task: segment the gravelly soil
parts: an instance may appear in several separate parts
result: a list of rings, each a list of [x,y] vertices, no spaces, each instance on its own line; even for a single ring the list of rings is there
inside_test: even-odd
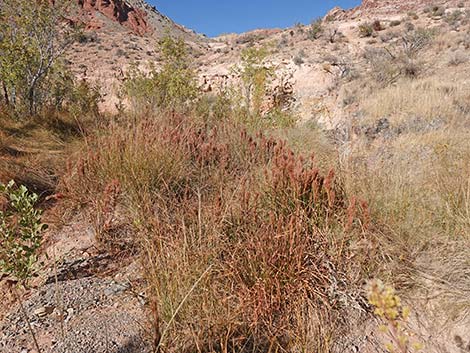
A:
[[[145,336],[145,317],[143,305],[136,297],[131,294],[127,283],[118,283],[112,280],[89,277],[49,284],[42,287],[29,298],[23,304],[40,346],[42,352],[73,353],[95,352],[112,353],[146,352],[150,350]],[[35,352],[31,336],[19,306],[16,306],[0,325],[0,353],[30,353]]]

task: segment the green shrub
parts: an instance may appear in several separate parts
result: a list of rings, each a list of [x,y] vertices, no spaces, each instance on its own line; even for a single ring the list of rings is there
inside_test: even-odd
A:
[[[320,18],[315,20],[311,23],[309,30],[307,32],[308,38],[311,40],[315,40],[319,38],[323,31],[322,21]]]
[[[99,87],[91,84],[83,80],[79,81],[74,77],[73,73],[60,63],[53,68],[50,74],[49,103],[45,105],[46,113],[51,109],[61,112],[68,112],[76,117],[91,114],[97,115],[99,112],[98,105],[102,98]]]
[[[124,95],[129,99],[131,106],[135,109],[149,109],[160,108],[174,110],[184,110],[197,96],[198,90],[194,71],[188,56],[184,40],[180,38],[176,39],[169,37],[164,37],[160,43],[160,48],[163,61],[163,66],[160,71],[153,67],[150,68],[150,73],[146,73],[136,66],[131,69],[124,87]]]
[[[41,245],[42,237],[42,232],[46,229],[46,225],[41,223],[41,212],[33,207],[39,199],[37,195],[29,192],[25,186],[15,187],[15,183],[11,181],[6,185],[0,183],[0,194],[3,199],[3,208],[0,212],[0,271],[13,276],[21,280],[25,280],[31,275],[34,265],[37,260],[37,251]]]
[[[371,24],[367,23],[359,26],[359,36],[362,37],[371,37],[374,31],[374,30]]]

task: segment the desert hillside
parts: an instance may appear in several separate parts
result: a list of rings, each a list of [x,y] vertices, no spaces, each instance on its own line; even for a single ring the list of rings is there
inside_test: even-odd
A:
[[[143,0],[89,0],[49,1],[5,0],[0,2],[0,300],[0,352],[120,353],[129,352],[208,353],[335,352],[470,353],[470,2],[466,0],[365,0],[354,9],[335,8],[310,23],[209,37],[179,25]]]

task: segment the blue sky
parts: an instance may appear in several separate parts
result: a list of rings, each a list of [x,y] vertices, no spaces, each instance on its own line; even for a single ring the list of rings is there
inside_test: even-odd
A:
[[[200,33],[204,33],[211,37],[222,33],[241,32],[258,28],[283,28],[291,26],[296,22],[309,23],[313,19],[323,15],[336,5],[345,8],[353,7],[359,4],[361,0],[259,0],[147,0],[151,4],[156,6],[159,11],[168,16],[178,23],[195,30]]]

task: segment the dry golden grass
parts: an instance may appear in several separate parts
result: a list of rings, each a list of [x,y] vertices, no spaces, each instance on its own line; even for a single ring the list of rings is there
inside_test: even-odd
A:
[[[377,107],[372,111],[389,113],[392,106],[389,93],[391,89],[398,96],[392,96],[403,110],[397,109],[396,113],[402,112],[400,124],[405,127],[414,114],[427,114],[427,119],[446,118],[444,124],[430,128],[429,124],[421,127],[392,133],[385,139],[379,137],[372,141],[358,140],[353,145],[350,154],[343,165],[346,187],[349,192],[361,195],[370,202],[373,219],[384,226],[392,241],[387,244],[387,253],[396,255],[389,273],[383,273],[382,277],[395,284],[407,300],[415,305],[417,298],[428,298],[426,303],[421,302],[414,310],[423,310],[436,329],[450,331],[458,320],[464,320],[469,313],[468,290],[470,283],[468,279],[469,264],[467,250],[470,245],[470,136],[463,91],[454,89],[444,95],[448,98],[435,103],[415,96],[416,104],[405,95],[422,86],[418,82],[401,83],[403,94],[392,87],[372,98]],[[420,106],[426,102],[434,108]],[[441,95],[441,91],[437,89],[434,93]],[[462,110],[455,109],[459,103]],[[435,80],[432,87],[438,87]]]
[[[463,122],[466,118],[468,113],[468,105],[470,85],[434,78],[426,78],[428,79],[410,80],[405,80],[399,81],[396,85],[375,91],[372,95],[365,98],[362,105],[368,121],[375,121],[384,117],[388,117],[393,126],[401,126],[407,123],[411,123],[415,120],[425,121],[426,123],[439,122],[446,124],[459,122]],[[463,109],[466,105],[467,110]]]

